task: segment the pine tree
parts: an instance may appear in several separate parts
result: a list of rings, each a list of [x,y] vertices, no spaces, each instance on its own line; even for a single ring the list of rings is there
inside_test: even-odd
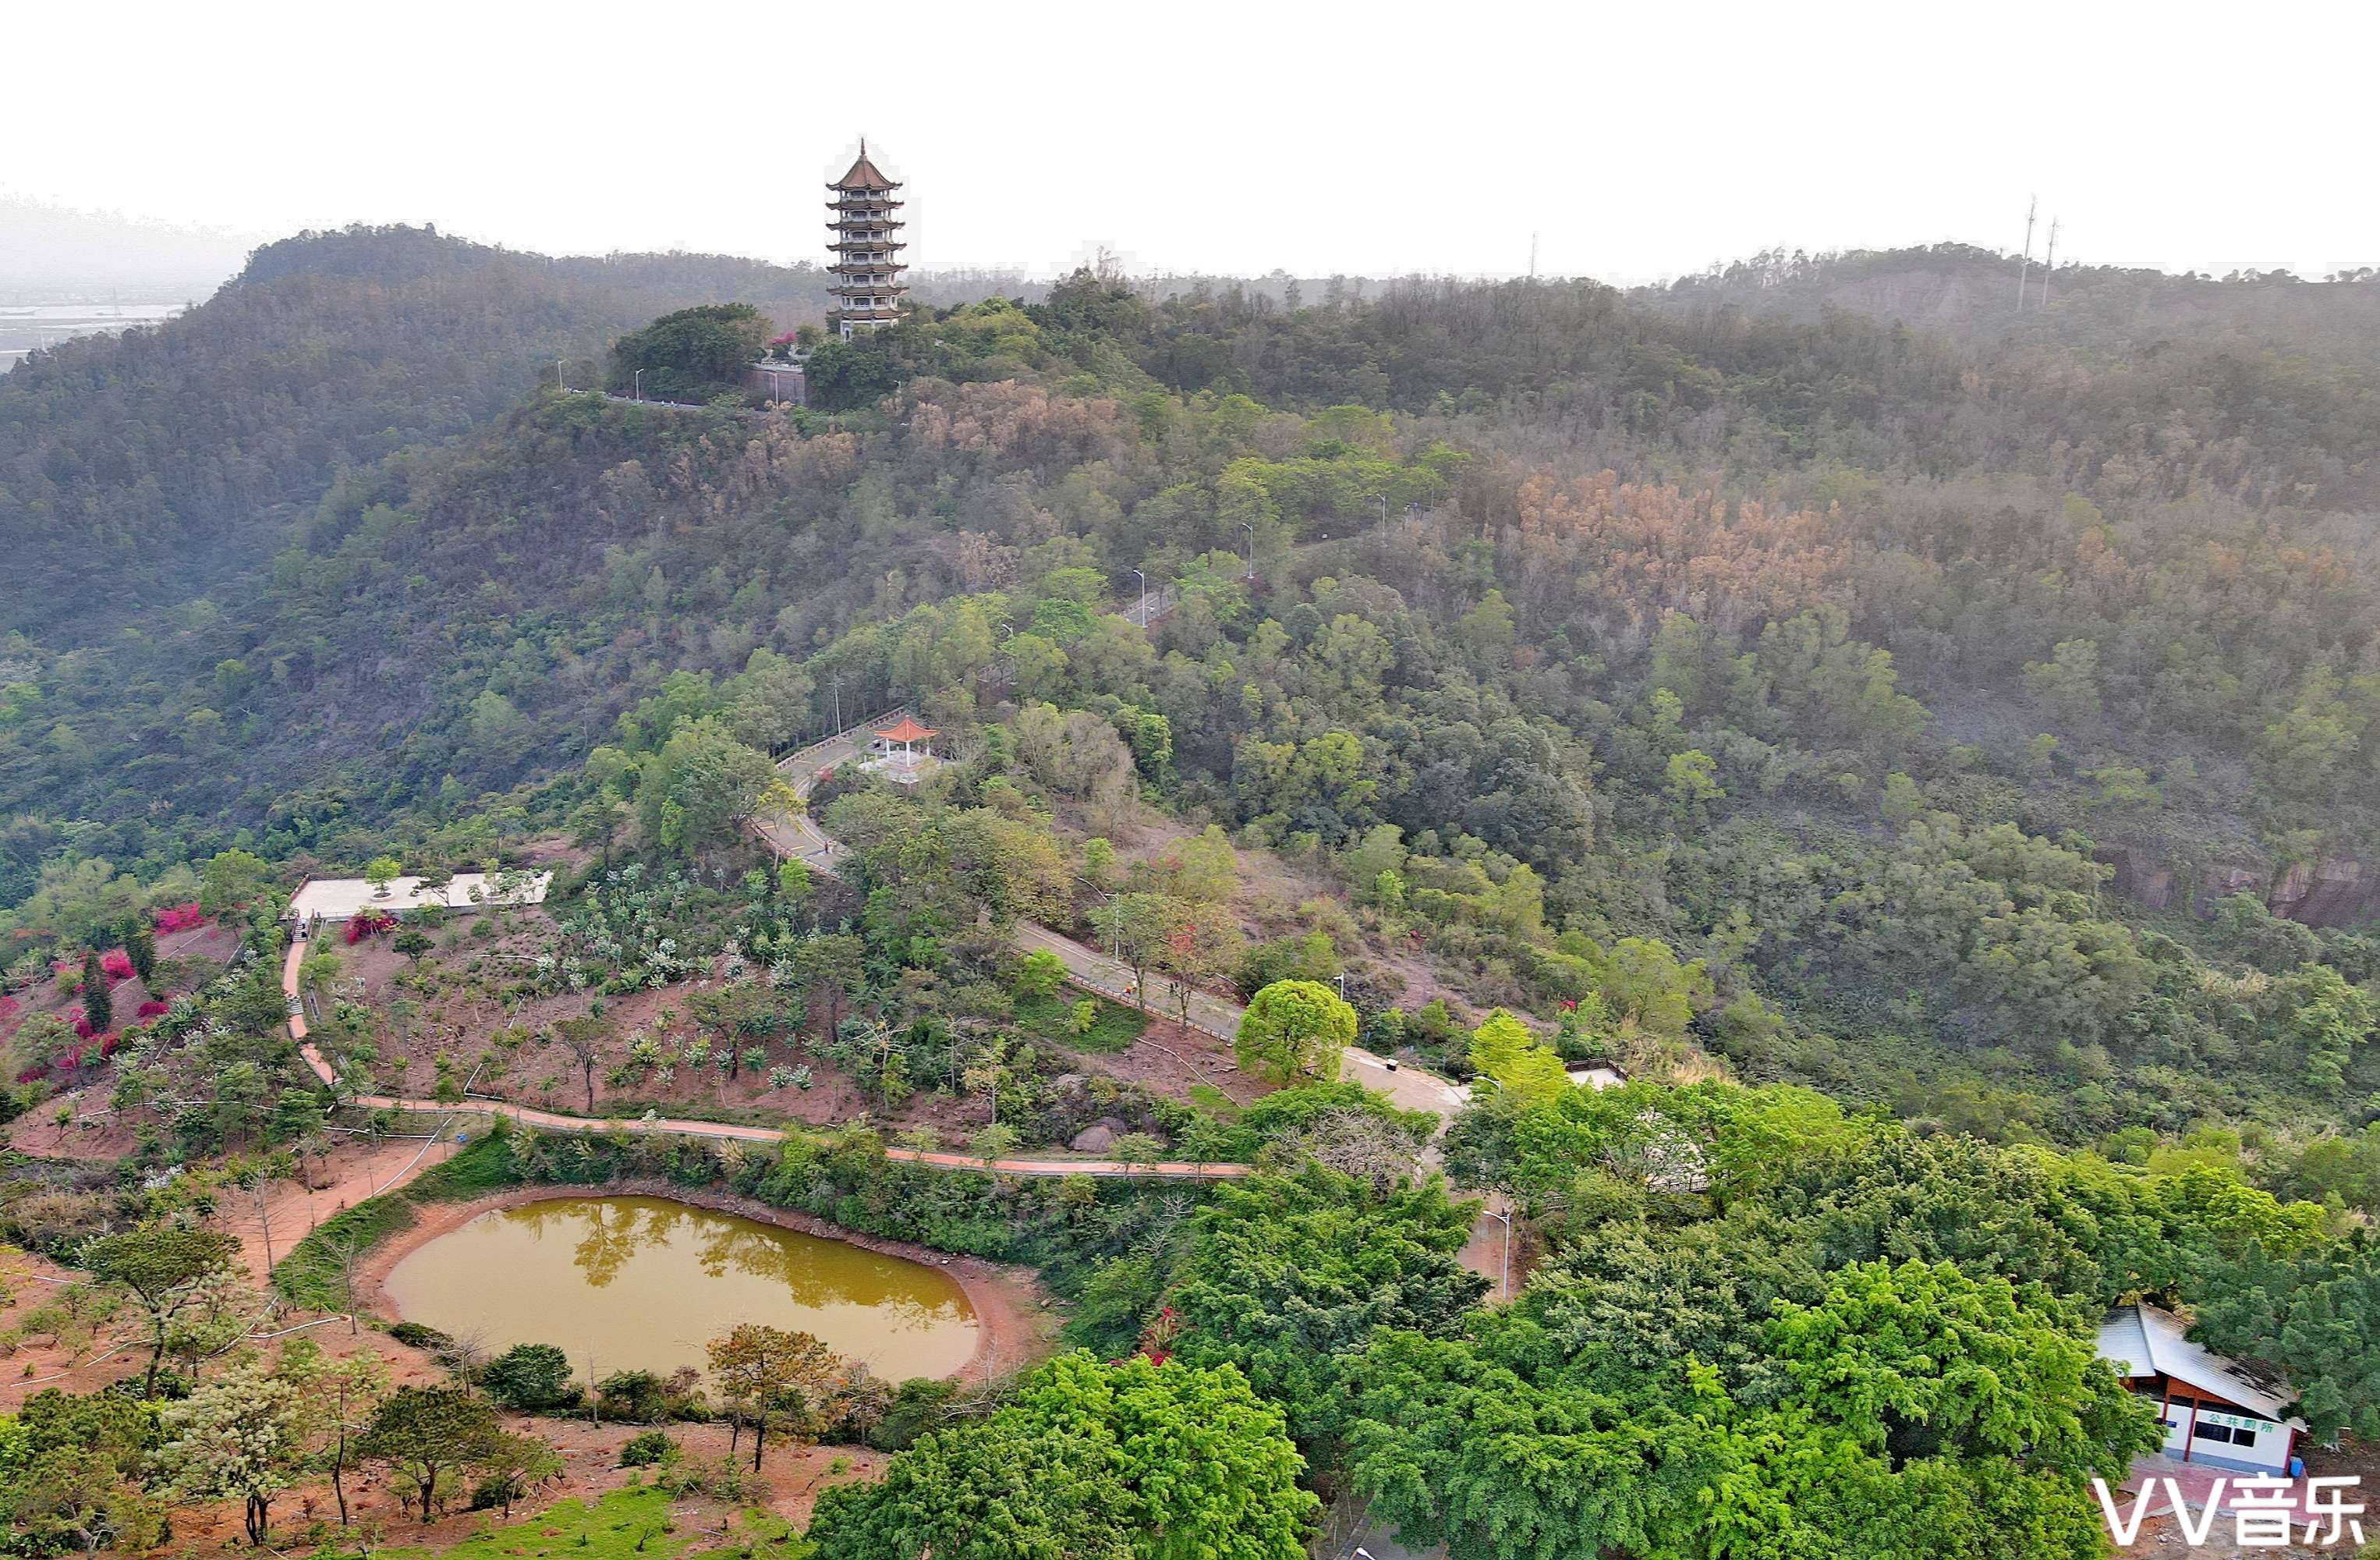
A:
[[[110,1028],[112,1019],[112,1004],[107,978],[99,953],[95,950],[86,950],[82,969],[82,1004],[92,1034],[103,1033]]]
[[[128,932],[125,942],[128,954],[136,973],[153,996],[156,947],[153,931],[144,922],[137,922]]]

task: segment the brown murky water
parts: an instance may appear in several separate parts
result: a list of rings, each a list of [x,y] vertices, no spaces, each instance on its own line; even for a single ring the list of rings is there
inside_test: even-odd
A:
[[[580,1371],[653,1370],[705,1366],[705,1342],[744,1321],[805,1331],[889,1380],[954,1374],[976,1347],[978,1321],[956,1279],[937,1268],[658,1197],[558,1198],[485,1213],[406,1256],[384,1285],[399,1315],[499,1350],[525,1341],[559,1345]]]

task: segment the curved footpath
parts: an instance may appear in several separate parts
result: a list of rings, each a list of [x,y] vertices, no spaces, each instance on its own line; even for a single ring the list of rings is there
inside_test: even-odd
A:
[[[535,1109],[506,1102],[468,1098],[457,1103],[359,1094],[351,1103],[363,1107],[431,1114],[501,1116],[521,1126],[572,1132],[624,1130],[754,1142],[782,1142],[793,1135],[782,1129],[687,1119],[601,1119]],[[1227,1163],[1160,1162],[1148,1164],[1093,1159],[1012,1158],[990,1161],[957,1153],[886,1147],[888,1159],[948,1168],[1018,1175],[1220,1180],[1250,1175],[1249,1165]],[[1405,1109],[1425,1111],[1449,1122],[1469,1098],[1467,1090],[1419,1068],[1387,1061],[1352,1045],[1343,1052],[1342,1076],[1354,1079]],[[1165,1018],[1165,1012],[1139,999],[1129,968],[1046,926],[1027,922],[1018,926],[1017,938],[1027,948],[1048,950],[1062,959],[1071,982]],[[777,762],[796,798],[806,804],[819,779],[830,769],[860,758],[869,729],[907,712],[895,710],[794,752]],[[805,810],[754,819],[752,832],[779,856],[795,858],[832,876],[844,847],[816,826]],[[337,1090],[337,1074],[309,1038],[298,979],[307,945],[294,941],[285,958],[281,982],[290,1008],[289,1029],[307,1065],[325,1085]],[[1190,1005],[1193,1025],[1229,1038],[1245,1008],[1206,993],[1193,992]],[[1425,1154],[1426,1164],[1435,1158],[1435,1144]]]
[[[782,1129],[679,1118],[599,1119],[546,1111],[492,1100],[468,1099],[456,1103],[373,1095],[355,1095],[349,1103],[367,1109],[392,1109],[422,1114],[500,1116],[517,1125],[558,1131],[596,1132],[620,1130],[758,1142],[783,1142],[795,1136]],[[1250,1175],[1250,1166],[1239,1164],[1172,1162],[1141,1164],[1111,1160],[1005,1159],[990,1161],[957,1153],[909,1150],[888,1146],[884,1151],[889,1159],[955,1169],[1035,1176],[1225,1179]],[[298,973],[307,947],[294,942],[285,958],[282,985],[291,1007],[288,1025],[305,1063],[327,1087],[337,1088],[336,1073],[310,1041],[299,997]]]

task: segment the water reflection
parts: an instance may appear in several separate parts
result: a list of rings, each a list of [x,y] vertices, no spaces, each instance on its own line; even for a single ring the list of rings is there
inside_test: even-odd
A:
[[[406,1257],[385,1285],[399,1314],[499,1349],[525,1340],[560,1344],[583,1370],[591,1351],[602,1371],[633,1366],[662,1371],[704,1363],[702,1344],[740,1321],[806,1330],[889,1378],[952,1373],[974,1350],[977,1318],[954,1278],[937,1269],[666,1199],[577,1196],[488,1213]]]

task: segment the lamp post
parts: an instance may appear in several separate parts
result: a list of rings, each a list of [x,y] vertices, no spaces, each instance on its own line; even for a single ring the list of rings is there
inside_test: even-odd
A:
[[[1500,1210],[1491,1207],[1485,1210],[1488,1216],[1498,1219],[1503,1225],[1504,1233],[1500,1293],[1503,1298],[1510,1300],[1510,1262],[1512,1244],[1512,1214],[1509,1209]]]
[[[1148,627],[1148,591],[1145,574],[1139,568],[1134,568],[1133,571],[1140,582],[1140,608],[1139,626],[1145,629]]]
[[[632,398],[640,402],[642,398],[641,392],[641,375],[645,369],[639,368],[632,372]]]
[[[1245,578],[1252,580],[1256,578],[1253,562],[1253,547],[1256,537],[1255,529],[1252,524],[1244,522],[1240,528],[1247,533]]]
[[[1381,524],[1384,528],[1388,521],[1388,507],[1385,494],[1375,494],[1376,502],[1379,505]]]

